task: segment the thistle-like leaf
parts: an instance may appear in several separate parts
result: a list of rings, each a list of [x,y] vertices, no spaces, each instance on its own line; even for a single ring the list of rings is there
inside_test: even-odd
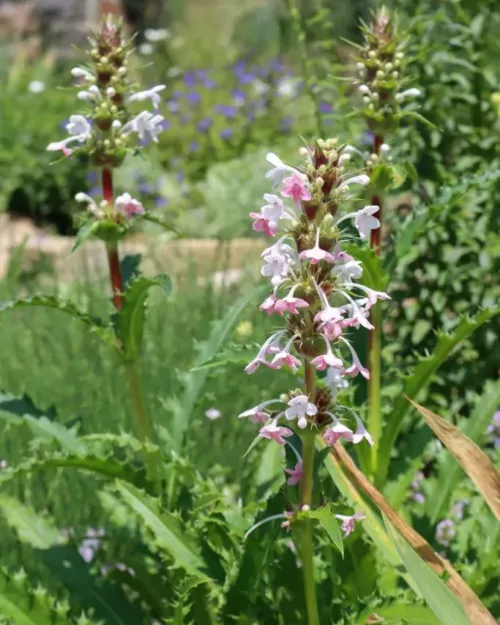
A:
[[[47,549],[61,542],[61,534],[57,528],[50,519],[39,515],[34,509],[20,502],[17,498],[9,496],[5,494],[0,494],[0,513],[5,519],[7,523],[16,533],[20,541],[33,547],[39,549]]]
[[[171,281],[169,277],[165,275],[159,275],[153,278],[139,277],[132,280],[122,298],[122,307],[115,317],[115,321],[118,337],[122,344],[123,354],[127,360],[134,360],[137,356],[141,347],[144,332],[145,312],[145,304],[149,289],[153,287],[160,287],[168,297],[171,291]]]

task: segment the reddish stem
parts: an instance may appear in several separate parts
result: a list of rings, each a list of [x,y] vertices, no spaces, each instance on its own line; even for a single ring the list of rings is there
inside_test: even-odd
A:
[[[120,298],[123,291],[123,286],[120,267],[120,263],[117,244],[114,242],[106,242],[106,248],[110,274],[110,278],[113,294],[113,302],[116,309],[120,311],[122,303]],[[113,186],[112,173],[110,169],[104,168],[102,171],[102,179],[103,199],[107,201],[109,206],[112,206],[114,201],[113,194]]]
[[[377,195],[373,195],[371,199],[371,204],[379,207],[378,211],[374,215],[380,222],[380,227],[371,231],[371,238],[370,243],[371,247],[375,249],[375,252],[378,256],[380,253],[381,233],[382,223],[382,205],[380,197]],[[380,147],[383,142],[383,137],[380,135],[374,135],[373,140],[373,153],[378,156],[380,152]]]

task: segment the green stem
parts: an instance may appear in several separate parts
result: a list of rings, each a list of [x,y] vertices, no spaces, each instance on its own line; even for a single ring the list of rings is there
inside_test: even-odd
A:
[[[304,585],[305,599],[308,618],[308,625],[319,625],[319,619],[316,594],[316,587],[314,575],[313,546],[313,525],[311,519],[304,519],[301,523],[301,555]],[[303,467],[303,472],[301,484],[301,505],[311,507],[313,491],[313,476],[316,432],[311,428],[307,428],[304,432],[302,437]],[[314,402],[316,392],[315,385],[315,372],[309,361],[305,358],[304,365],[306,392],[310,401]]]
[[[381,303],[377,302],[371,309],[370,321],[374,327],[369,334],[369,355],[368,353],[370,377],[368,384],[368,429],[374,440],[374,444],[371,448],[371,474],[375,476],[378,468],[378,452],[381,435],[382,425],[381,400],[381,355],[382,333]]]

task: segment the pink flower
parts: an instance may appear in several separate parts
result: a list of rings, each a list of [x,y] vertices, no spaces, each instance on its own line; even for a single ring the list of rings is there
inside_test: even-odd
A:
[[[299,255],[300,260],[308,259],[312,264],[316,264],[321,261],[333,262],[335,261],[334,257],[331,253],[324,250],[319,247],[320,230],[318,227],[317,229],[315,245],[313,248],[302,251]]]
[[[245,368],[245,372],[251,375],[258,369],[261,364],[270,368],[272,368],[272,364],[265,359],[273,342],[280,336],[285,332],[280,330],[280,332],[274,333],[262,346],[257,355],[255,359],[250,362]]]
[[[303,462],[298,462],[293,469],[285,469],[285,474],[286,472],[290,476],[286,483],[291,486],[296,485],[301,482],[302,478],[303,470]]]
[[[309,306],[308,302],[301,298],[294,297],[294,293],[298,285],[295,285],[291,290],[286,297],[280,300],[277,300],[275,307],[275,311],[280,315],[283,316],[284,312],[288,312],[291,314],[298,314],[298,308],[304,308]]]
[[[292,175],[286,178],[283,182],[283,188],[281,192],[283,197],[292,197],[297,206],[301,201],[309,201],[312,197],[310,192],[306,185],[306,182],[303,175],[294,172]]]
[[[336,518],[342,521],[341,529],[344,534],[344,538],[346,538],[354,531],[355,527],[355,521],[362,520],[366,518],[364,514],[360,513],[357,513],[351,516],[339,515],[335,515]]]
[[[322,371],[328,367],[332,367],[338,369],[343,369],[344,365],[343,361],[339,358],[333,354],[329,341],[324,337],[327,348],[326,354],[318,356],[311,361],[311,364],[316,367],[317,370]]]
[[[342,294],[350,302],[352,310],[351,316],[353,321],[348,325],[358,324],[370,330],[375,327],[370,323],[366,317],[366,311],[361,310],[353,299],[344,291],[338,288],[336,292]]]
[[[280,445],[285,445],[285,441],[284,439],[293,435],[293,431],[286,427],[282,427],[277,425],[277,418],[272,423],[260,429],[259,436],[266,438],[270,440],[274,440]]]
[[[347,346],[350,352],[353,359],[352,365],[345,370],[345,374],[354,377],[360,373],[366,380],[370,379],[370,375],[369,370],[362,365],[356,352],[349,342],[341,336],[340,338]]]
[[[274,293],[273,293],[263,302],[259,308],[262,311],[266,312],[269,316],[275,312],[277,312],[276,307],[277,302],[279,301]]]
[[[314,320],[320,323],[319,328],[320,330],[324,329],[328,339],[331,340],[338,337],[342,332],[340,323],[343,319],[344,312],[339,308],[335,308],[330,305],[325,294],[314,279],[313,280],[314,284],[322,305],[322,310],[315,315]]]
[[[336,444],[338,440],[342,438],[347,441],[352,442],[353,438],[353,432],[347,427],[340,423],[340,421],[335,417],[334,425],[326,430],[323,435],[323,439],[327,445],[332,446]]]
[[[278,228],[276,223],[274,223],[269,219],[265,217],[260,213],[250,212],[249,215],[255,221],[252,225],[252,229],[256,232],[261,232],[265,234],[265,236],[272,237],[278,232]]]
[[[296,370],[300,367],[301,363],[298,359],[289,352],[294,341],[296,337],[295,334],[288,342],[284,348],[276,354],[270,366],[275,369],[281,369],[285,365],[289,366],[292,370]]]
[[[249,417],[253,423],[264,423],[268,420],[271,415],[267,412],[262,409],[267,406],[274,403],[281,403],[281,400],[277,399],[272,399],[261,403],[254,407],[239,414],[237,418],[244,418]]]
[[[142,215],[146,212],[143,206],[139,201],[132,198],[129,193],[124,193],[124,194],[116,198],[115,205],[115,209],[126,217],[127,220],[135,216]]]

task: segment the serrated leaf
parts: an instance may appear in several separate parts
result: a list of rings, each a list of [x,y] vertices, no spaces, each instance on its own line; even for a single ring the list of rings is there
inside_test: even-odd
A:
[[[171,281],[169,277],[165,275],[159,275],[153,278],[139,277],[132,281],[122,297],[122,307],[117,313],[115,319],[118,337],[122,343],[123,353],[127,360],[134,360],[138,354],[143,340],[145,316],[145,304],[149,289],[153,287],[160,287],[168,297],[171,291]]]
[[[467,617],[460,602],[447,586],[417,554],[397,532],[386,518],[386,525],[388,533],[396,547],[406,568],[432,611],[436,614],[442,625],[472,625]]]
[[[201,581],[211,581],[204,571],[205,566],[196,546],[182,531],[179,520],[174,517],[166,510],[161,510],[156,500],[151,497],[145,492],[140,490],[129,484],[119,481],[117,485],[118,492],[124,500],[154,535],[157,545],[167,551],[173,559],[176,566],[180,566],[189,574]]]
[[[101,319],[93,317],[81,311],[71,302],[62,300],[56,297],[50,296],[35,295],[29,298],[10,301],[0,305],[0,313],[20,308],[41,307],[46,307],[54,309],[67,314],[81,322],[88,327],[90,331],[95,333],[111,347],[116,348],[116,340],[111,327],[103,323]]]
[[[446,420],[410,399],[410,402],[424,418],[426,422],[440,440],[454,456],[481,493],[498,520],[500,520],[500,474],[486,454],[456,427]]]
[[[206,381],[208,374],[208,370],[192,371],[185,376],[184,391],[181,399],[170,404],[173,414],[170,428],[171,442],[173,450],[178,453],[182,450],[185,433],[189,427],[192,415]],[[206,341],[202,343],[194,363],[194,370],[203,363],[212,360],[221,349],[227,337],[242,313],[250,304],[254,300],[268,290],[268,285],[263,285],[244,294],[231,306],[223,318],[214,323],[210,335]]]
[[[375,608],[368,608],[361,613],[356,622],[357,625],[367,625],[370,623],[384,625],[400,625],[403,623],[410,625],[441,625],[439,620],[429,608],[422,606],[407,604],[396,603],[389,606],[378,606]],[[372,620],[368,620],[371,616]]]
[[[86,241],[90,239],[93,235],[99,228],[99,222],[94,220],[89,220],[82,225],[79,229],[76,236],[74,245],[71,251],[71,254],[75,253]]]
[[[7,523],[16,533],[20,541],[35,548],[42,549],[47,549],[57,544],[61,541],[61,536],[59,531],[49,518],[42,517],[32,508],[21,503],[17,498],[11,497],[5,494],[0,494],[0,511]]]
[[[464,318],[451,334],[441,334],[432,353],[421,359],[411,374],[404,378],[403,393],[412,399],[417,399],[419,394],[430,381],[434,374],[450,355],[454,348],[461,342],[472,335],[474,331],[500,313],[500,308],[484,310],[472,318]],[[391,452],[394,446],[409,408],[409,404],[402,393],[395,401],[393,409],[383,430],[383,434],[379,444],[380,452],[378,470],[378,479],[381,484],[385,481],[388,471]]]
[[[327,506],[310,512],[308,516],[317,520],[326,532],[334,544],[339,550],[343,558],[344,554],[344,549],[342,535],[338,521],[332,512]]]
[[[139,268],[142,258],[141,254],[129,254],[124,256],[120,262],[120,272],[122,279],[124,289],[127,289],[129,284],[132,280],[132,279],[137,277],[139,273]]]
[[[427,500],[427,510],[433,524],[444,516],[451,496],[458,484],[461,478],[461,473],[459,465],[452,457],[448,457],[440,470],[439,488],[434,489],[433,494]],[[482,396],[478,399],[475,407],[463,428],[463,432],[468,438],[474,442],[483,434],[494,413],[498,410],[498,406],[500,406],[500,382],[495,382],[487,386],[485,391]]]

